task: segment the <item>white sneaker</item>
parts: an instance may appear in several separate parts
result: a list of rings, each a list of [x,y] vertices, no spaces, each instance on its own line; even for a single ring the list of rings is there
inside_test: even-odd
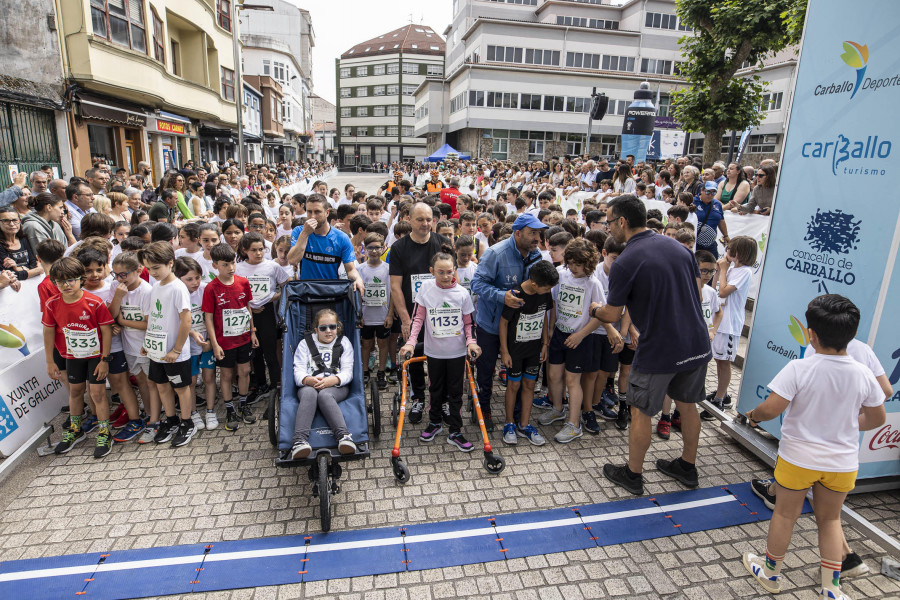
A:
[[[550,408],[538,417],[538,422],[542,425],[549,425],[555,422],[560,421],[565,419],[567,415],[567,410],[564,408],[560,410],[556,410],[555,408]]]
[[[154,442],[154,439],[157,432],[157,428],[147,425],[143,430],[138,440],[138,444],[149,444]]]
[[[575,427],[572,423],[567,422],[554,438],[557,443],[568,443],[583,436],[582,427]]]
[[[205,429],[206,426],[199,412],[195,411],[191,415],[191,419],[195,428],[197,431]]]
[[[346,455],[353,454],[357,452],[357,447],[353,441],[352,436],[349,434],[343,437],[339,442],[338,447],[340,453]]]
[[[217,428],[219,424],[215,411],[207,410],[206,415],[206,430],[213,430]]]
[[[291,456],[292,460],[297,460],[307,458],[311,452],[311,446],[306,442],[299,443],[295,443],[291,451]]]
[[[752,553],[745,553],[742,558],[742,562],[747,570],[761,586],[767,591],[773,594],[781,592],[780,575],[776,575],[770,578],[765,576],[765,557],[756,555]],[[823,594],[826,590],[822,590]]]

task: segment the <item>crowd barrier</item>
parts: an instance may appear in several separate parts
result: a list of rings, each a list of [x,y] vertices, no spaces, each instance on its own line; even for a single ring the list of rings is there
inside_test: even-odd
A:
[[[298,193],[307,194],[312,190],[312,184],[316,181],[327,181],[337,175],[338,171],[336,167],[321,175],[314,177],[306,178],[286,186],[282,186],[279,190],[280,195],[288,194],[293,195]]]

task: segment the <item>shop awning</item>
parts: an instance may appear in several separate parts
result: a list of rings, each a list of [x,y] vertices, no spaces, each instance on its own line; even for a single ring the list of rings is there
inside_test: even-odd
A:
[[[77,92],[76,98],[78,102],[81,117],[106,121],[133,127],[146,127],[147,119],[145,110],[139,106],[83,92]]]
[[[237,135],[229,129],[215,128],[201,125],[198,130],[199,137],[219,142],[234,143]]]

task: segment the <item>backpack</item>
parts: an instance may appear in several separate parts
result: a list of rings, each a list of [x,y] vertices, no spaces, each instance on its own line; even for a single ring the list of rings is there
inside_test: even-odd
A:
[[[305,339],[310,355],[310,360],[315,364],[316,368],[313,375],[325,374],[327,376],[336,375],[340,370],[341,357],[343,352],[343,348],[342,344],[343,336],[337,337],[333,348],[331,365],[326,365],[313,339],[313,334],[309,333],[305,335]]]

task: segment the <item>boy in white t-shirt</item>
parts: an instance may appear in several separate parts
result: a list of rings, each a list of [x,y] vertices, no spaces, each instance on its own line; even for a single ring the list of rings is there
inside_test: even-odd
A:
[[[365,236],[363,243],[368,260],[356,267],[365,286],[362,311],[363,325],[361,332],[361,354],[364,377],[364,384],[368,384],[370,375],[368,362],[378,339],[377,384],[379,390],[386,389],[388,384],[385,371],[389,352],[389,342],[393,320],[393,313],[390,296],[390,280],[388,264],[382,261],[381,256],[384,250],[384,236],[373,231]]]
[[[732,373],[732,363],[736,357],[745,317],[745,307],[758,250],[757,241],[748,236],[737,236],[731,239],[724,255],[717,261],[718,275],[718,296],[724,304],[722,318],[712,339],[712,353],[716,363],[718,384],[712,404],[721,410],[731,405],[730,396],[726,407],[726,396]],[[707,411],[701,411],[701,419],[709,421],[716,418]]]
[[[848,492],[854,488],[858,469],[860,432],[875,429],[885,423],[884,393],[871,370],[848,355],[846,347],[856,334],[860,318],[859,309],[849,300],[834,293],[816,297],[810,304],[805,314],[810,342],[816,352],[815,356],[789,362],[768,385],[771,392],[764,402],[746,414],[751,426],[783,416],[775,475],[777,500],[769,528],[765,557],[746,552],[743,557],[744,566],[764,589],[772,593],[781,592],[781,567],[809,487],[813,487],[813,507],[818,527],[821,568],[821,598],[847,600],[840,588],[842,546],[841,509]]]

